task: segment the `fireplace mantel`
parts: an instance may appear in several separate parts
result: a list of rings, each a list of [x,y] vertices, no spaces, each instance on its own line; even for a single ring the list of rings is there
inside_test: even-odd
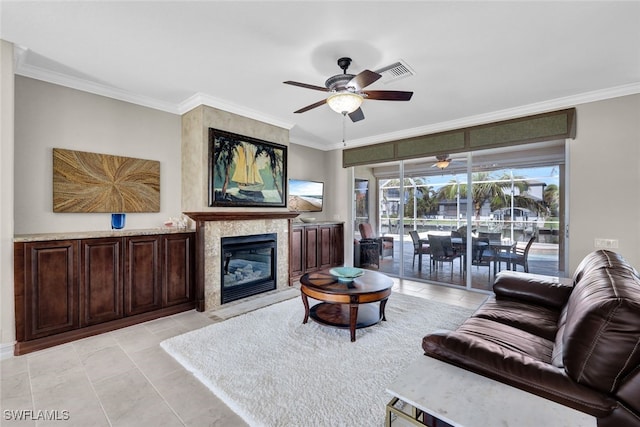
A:
[[[288,219],[297,217],[299,214],[298,212],[282,211],[206,211],[202,212],[185,212],[185,214],[197,222],[216,221],[247,220],[272,219]]]

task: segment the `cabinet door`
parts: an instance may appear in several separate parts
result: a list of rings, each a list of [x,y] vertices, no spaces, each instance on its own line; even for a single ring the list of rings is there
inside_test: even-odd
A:
[[[339,224],[332,227],[332,250],[331,254],[332,258],[332,265],[336,266],[340,266],[344,264],[344,228],[342,224]]]
[[[161,236],[136,236],[134,237],[126,237],[124,295],[125,315],[137,314],[161,308],[162,303],[161,294],[161,268],[159,260]]]
[[[170,234],[163,237],[162,251],[163,279],[163,306],[169,306],[187,302],[194,300],[194,272],[192,267],[194,259],[195,238],[193,234]]]
[[[25,243],[24,264],[25,278],[25,308],[24,331],[26,340],[39,338],[79,328],[78,241],[48,241],[42,242]]]
[[[290,283],[304,274],[304,258],[305,254],[304,249],[304,227],[292,227],[290,231],[289,253]]]
[[[305,261],[304,270],[305,273],[311,272],[316,270],[319,268],[318,261],[318,251],[317,247],[318,243],[318,227],[314,226],[313,227],[307,226],[304,229],[304,248],[305,252],[304,257]]]
[[[81,322],[82,326],[95,324],[123,317],[122,274],[122,238],[102,238],[98,239],[89,239],[81,241],[82,260],[81,275],[80,279],[82,295],[82,311]]]
[[[333,258],[332,254],[333,248],[333,232],[334,227],[330,225],[325,226],[320,226],[318,229],[319,236],[318,249],[319,253],[318,255],[320,268],[325,268],[329,267],[333,265]]]

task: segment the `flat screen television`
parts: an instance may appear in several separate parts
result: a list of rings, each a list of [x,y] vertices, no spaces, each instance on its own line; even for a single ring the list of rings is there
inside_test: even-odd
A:
[[[288,196],[288,208],[290,211],[303,212],[318,212],[322,211],[323,205],[323,191],[324,183],[322,182],[294,179],[289,179],[288,182],[289,187]]]

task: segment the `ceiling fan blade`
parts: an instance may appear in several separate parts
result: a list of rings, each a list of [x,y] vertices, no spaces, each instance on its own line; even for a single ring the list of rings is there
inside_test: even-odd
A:
[[[295,113],[302,113],[312,109],[323,105],[326,103],[326,99],[324,99],[315,103],[302,108],[294,112]]]
[[[285,81],[284,84],[288,84],[291,85],[305,88],[310,89],[326,92],[330,91],[329,90],[328,88],[314,85],[292,81]]]
[[[364,91],[368,99],[376,100],[399,101],[409,101],[413,94],[413,92],[399,91],[372,90],[374,91]]]
[[[369,85],[373,83],[382,77],[380,74],[373,72],[369,70],[364,70],[351,79],[346,85],[347,87],[352,86],[358,91]]]
[[[348,114],[353,123],[364,119],[365,118],[363,112],[361,108],[358,108],[358,109]]]

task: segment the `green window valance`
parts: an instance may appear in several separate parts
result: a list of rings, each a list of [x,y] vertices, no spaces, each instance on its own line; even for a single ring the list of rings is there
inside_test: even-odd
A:
[[[376,163],[434,156],[440,154],[448,154],[472,151],[558,139],[575,138],[575,130],[576,112],[575,108],[563,110],[497,122],[466,128],[366,146],[347,149],[343,150],[343,167],[348,167]]]

